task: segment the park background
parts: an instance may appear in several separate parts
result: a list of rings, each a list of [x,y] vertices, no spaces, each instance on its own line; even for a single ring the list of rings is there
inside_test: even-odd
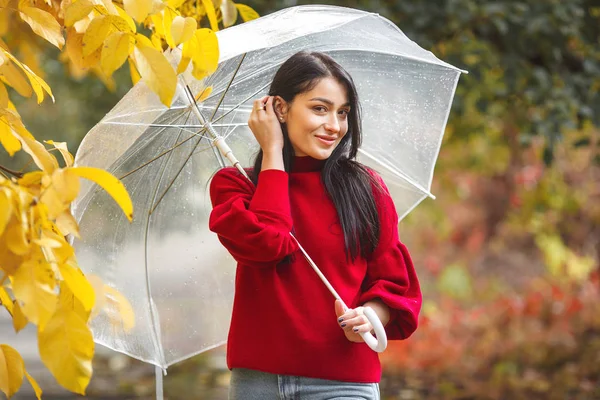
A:
[[[461,76],[435,172],[432,190],[438,200],[426,200],[399,224],[400,236],[410,250],[423,287],[424,303],[419,329],[409,340],[393,343],[382,356],[384,375],[381,383],[382,399],[600,399],[600,7],[592,0],[477,1],[473,0],[353,1],[325,2],[379,13],[396,23],[408,37],[443,60],[470,72]],[[132,86],[126,66],[115,73],[115,87],[109,87],[93,76],[74,77],[60,60],[58,50],[47,46],[38,59],[40,72],[53,89],[57,101],[38,104],[30,99],[12,98],[25,124],[38,140],[66,141],[73,154],[87,131],[102,118]],[[154,367],[98,347],[88,398],[154,398]],[[164,380],[166,399],[226,399],[228,379],[223,349],[217,349],[173,366]],[[42,366],[35,367],[35,351],[23,353],[27,367],[44,389],[44,398],[66,399],[79,397],[60,388]],[[256,0],[245,2],[262,15],[306,2]],[[0,164],[19,170],[27,157],[0,152]],[[21,348],[35,347],[35,334],[21,333]],[[26,383],[15,399],[34,398]]]

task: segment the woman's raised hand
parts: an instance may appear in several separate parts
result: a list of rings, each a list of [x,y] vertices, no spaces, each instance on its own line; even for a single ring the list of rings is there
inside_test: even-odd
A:
[[[248,121],[249,126],[264,153],[281,153],[284,145],[282,130],[273,106],[274,96],[266,96],[253,102],[253,108]]]

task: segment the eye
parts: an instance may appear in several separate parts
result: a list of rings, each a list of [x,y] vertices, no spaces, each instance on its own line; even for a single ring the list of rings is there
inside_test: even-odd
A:
[[[337,113],[339,114],[344,117],[344,118],[348,116],[349,112],[349,110],[341,110]]]
[[[322,106],[316,106],[312,108],[314,109],[313,110],[317,111],[318,112],[325,112],[327,111],[326,107]]]

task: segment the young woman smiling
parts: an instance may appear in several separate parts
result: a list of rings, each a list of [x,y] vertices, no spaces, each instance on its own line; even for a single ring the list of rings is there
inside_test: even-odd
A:
[[[255,184],[249,182],[232,167],[219,171],[212,180],[210,191],[213,207],[209,225],[238,263],[234,304],[227,349],[228,366],[232,371],[230,399],[378,399],[381,368],[377,354],[364,344],[359,333],[373,330],[363,313],[364,306],[372,307],[384,325],[389,339],[405,339],[416,330],[421,303],[419,283],[408,250],[398,239],[397,216],[393,202],[380,176],[354,160],[361,142],[361,124],[357,91],[350,75],[330,57],[321,53],[299,52],[283,63],[274,78],[268,96],[255,101],[248,123],[261,148],[250,174]],[[296,243],[289,234],[291,230],[350,308],[344,312],[299,252]]]

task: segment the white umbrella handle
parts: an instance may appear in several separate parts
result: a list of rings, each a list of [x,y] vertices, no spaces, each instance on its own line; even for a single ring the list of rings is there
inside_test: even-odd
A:
[[[380,353],[386,349],[387,345],[387,336],[384,327],[382,323],[373,309],[369,307],[364,307],[363,312],[366,317],[373,327],[376,337],[369,332],[364,333],[360,333],[360,335],[368,346],[374,351]]]

